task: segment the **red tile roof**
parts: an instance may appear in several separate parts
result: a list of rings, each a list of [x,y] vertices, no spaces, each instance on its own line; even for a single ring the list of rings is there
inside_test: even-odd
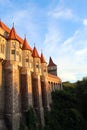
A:
[[[32,48],[29,46],[27,41],[25,37],[24,39],[23,45],[22,49],[25,50],[30,50],[32,53]]]
[[[32,55],[35,59],[36,56],[36,58],[40,58],[40,57],[36,48],[35,46],[32,53]]]
[[[48,73],[48,77],[57,79],[61,81],[61,80],[58,76],[54,75]]]
[[[43,53],[41,53],[41,63],[46,63],[45,59],[43,55]]]
[[[8,28],[0,19],[0,27],[7,32],[10,33],[11,33],[11,30],[13,29]],[[16,37],[19,42],[23,44],[23,42],[24,40],[16,34]],[[9,34],[9,35],[10,35],[11,34]]]
[[[53,66],[57,66],[53,61],[51,57],[50,56],[48,67]]]
[[[10,33],[10,28],[8,28],[0,19],[0,27],[6,31],[6,32]]]
[[[16,34],[17,40],[21,43],[23,44],[24,40]]]
[[[17,40],[17,35],[14,27],[13,26],[9,34],[8,39],[12,40],[10,39],[14,40]]]

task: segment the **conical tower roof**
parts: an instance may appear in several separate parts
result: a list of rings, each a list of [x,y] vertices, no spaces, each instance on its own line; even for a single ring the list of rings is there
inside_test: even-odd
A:
[[[35,59],[36,56],[36,58],[40,58],[40,57],[37,50],[35,46],[34,46],[33,50],[32,55]]]
[[[32,53],[32,49],[28,44],[28,43],[26,39],[26,36],[24,39],[22,50],[30,50]]]
[[[41,63],[46,63],[43,53],[41,53]]]
[[[14,26],[13,26],[9,34],[8,39],[12,40],[10,39],[15,40],[17,39],[17,36]]]
[[[49,61],[48,67],[53,66],[57,66],[53,61],[51,57],[50,56]]]

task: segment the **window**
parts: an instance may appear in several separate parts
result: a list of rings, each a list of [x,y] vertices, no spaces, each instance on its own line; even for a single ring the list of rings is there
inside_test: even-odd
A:
[[[46,69],[44,69],[44,72],[46,72]]]
[[[4,46],[5,45],[1,44],[1,53],[4,53]]]
[[[29,59],[26,59],[26,62],[29,62]]]
[[[39,65],[37,63],[36,68],[39,68]]]
[[[10,53],[15,54],[15,50],[11,50],[13,51]]]
[[[19,48],[22,48],[22,45],[23,44],[19,43]]]

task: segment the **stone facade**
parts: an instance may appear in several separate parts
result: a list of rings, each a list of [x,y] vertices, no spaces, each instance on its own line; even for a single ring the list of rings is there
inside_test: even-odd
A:
[[[62,89],[61,83],[61,79],[57,76],[57,65],[55,68],[55,64],[52,63],[53,61],[47,65],[47,64],[42,53],[40,57],[37,50],[35,46],[33,49],[32,49],[27,42],[26,37],[24,40],[17,35],[14,27],[11,28],[13,29],[9,29],[1,20],[0,23],[0,130],[18,130],[20,124],[20,120],[24,112],[26,112],[29,108],[31,106],[33,107],[36,113],[38,119],[41,124],[44,125],[44,110],[49,110],[51,101],[51,92],[56,90],[57,89]],[[51,65],[54,70],[52,68],[52,73],[50,73]]]

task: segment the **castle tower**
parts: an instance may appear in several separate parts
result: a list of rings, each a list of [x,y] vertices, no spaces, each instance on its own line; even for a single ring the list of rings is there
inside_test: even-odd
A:
[[[21,101],[22,108],[22,112],[24,112],[28,110],[29,106],[32,106],[32,90],[31,75],[31,71],[33,71],[33,63],[32,50],[30,46],[29,46],[27,41],[26,38],[24,40],[22,50],[23,50],[22,54],[23,52],[23,63],[22,61],[23,67],[21,69],[20,79],[21,81],[21,99],[22,103]]]
[[[32,53],[33,59],[33,63],[34,67],[32,68],[34,68],[34,72],[32,74],[32,83],[33,97],[33,102],[34,108],[36,112],[38,119],[42,125],[44,123],[43,112],[42,99],[41,84],[40,78],[41,74],[41,60],[36,48],[35,46]]]
[[[51,57],[49,59],[48,69],[48,73],[52,74],[57,76],[57,66],[53,61]]]
[[[18,40],[16,32],[14,26],[13,26],[8,36],[7,49],[7,55],[6,59],[3,64],[4,68],[4,72],[5,84],[5,118],[7,126],[9,130],[11,129],[12,130],[17,130],[19,127],[20,114],[19,111],[20,107],[19,103],[20,95],[20,91],[19,84],[20,86],[19,70],[20,66],[21,68],[22,62],[22,51],[20,42]]]
[[[44,125],[44,111],[48,109],[51,102],[51,92],[59,88],[61,89],[61,84],[62,84],[61,80],[57,75],[57,66],[53,61],[51,57],[50,58],[48,67],[43,54],[42,52],[40,57],[36,48],[37,47],[32,48],[34,49],[32,50],[27,41],[25,37],[23,41],[23,39],[17,35],[16,31],[13,24],[12,30],[11,28],[10,30],[0,19],[0,130],[18,130],[22,119],[24,119],[25,122],[25,113],[31,105],[34,109],[38,120],[38,124],[40,124]]]
[[[3,82],[4,84],[3,71],[3,61],[5,60],[6,52],[6,38],[5,38],[7,31],[6,33],[5,29],[9,30],[9,29],[5,27],[5,26],[0,19],[0,130],[5,130],[6,128],[4,120],[4,86]]]
[[[42,95],[42,99],[44,110],[47,110],[49,107],[48,94],[48,83],[47,79],[48,75],[47,68],[47,64],[43,55],[43,53],[41,53],[41,73],[42,71],[41,78],[41,85]]]

